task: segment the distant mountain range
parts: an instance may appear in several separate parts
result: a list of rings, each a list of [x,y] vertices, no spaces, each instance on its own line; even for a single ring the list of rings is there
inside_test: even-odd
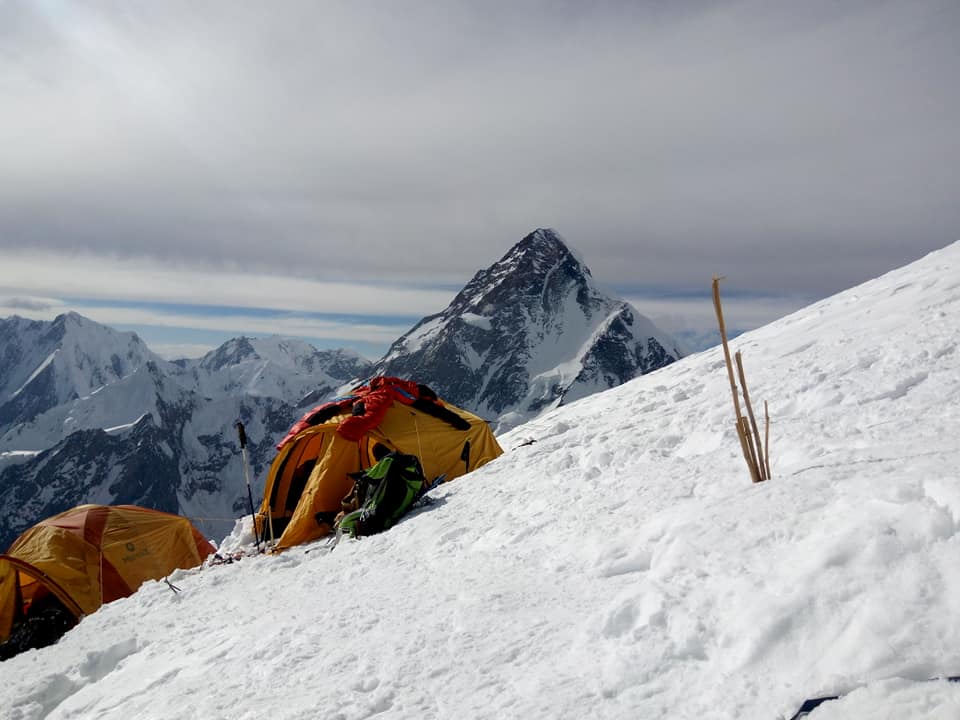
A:
[[[42,518],[84,502],[142,505],[203,519],[197,523],[215,538],[230,530],[232,519],[246,511],[245,486],[234,424],[241,419],[247,427],[252,470],[262,488],[263,476],[275,452],[274,445],[302,410],[370,372],[371,363],[352,351],[319,351],[303,341],[277,338],[231,340],[201,359],[167,362],[150,351],[134,333],[120,333],[70,312],[50,322],[28,321],[15,317],[0,321],[0,379],[0,544],[3,548],[21,531]]]
[[[675,361],[683,354],[680,344],[623,301],[601,292],[584,264],[553,230],[540,229],[527,236],[494,265],[478,273],[443,312],[422,319],[375,364],[350,350],[320,351],[302,341],[279,338],[235,338],[198,360],[166,361],[150,351],[135,334],[118,332],[71,312],[46,323],[13,317],[0,322],[0,549],[37,520],[85,502],[138,504],[189,516],[212,537],[221,538],[248,508],[234,425],[238,419],[246,423],[255,489],[260,492],[278,440],[303,411],[375,374],[399,375],[429,384],[449,401],[486,417],[501,431],[549,409],[614,386]]]

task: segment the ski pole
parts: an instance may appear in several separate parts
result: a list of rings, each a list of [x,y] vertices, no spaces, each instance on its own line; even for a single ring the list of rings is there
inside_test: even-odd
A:
[[[248,493],[248,497],[256,544],[258,553],[260,550],[260,539],[257,527],[256,517],[253,503],[248,460],[246,447],[247,443],[247,439],[244,426],[242,422],[238,421],[236,425],[239,437],[239,441],[241,449],[243,468]]]

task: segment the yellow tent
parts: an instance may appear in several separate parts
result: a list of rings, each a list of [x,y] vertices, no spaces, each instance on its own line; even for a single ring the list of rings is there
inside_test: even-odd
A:
[[[102,604],[130,595],[146,580],[163,578],[175,569],[195,567],[216,550],[185,517],[134,506],[82,505],[40,522],[20,535],[0,559],[0,642],[7,638],[15,621],[29,612],[30,604],[51,593],[78,619],[97,610]]]
[[[354,485],[350,475],[375,465],[374,446],[379,445],[418,457],[428,481],[442,475],[449,481],[479,467],[503,453],[485,420],[464,410],[443,402],[426,386],[395,378],[378,377],[349,396],[315,408],[296,423],[281,443],[268,475],[263,502],[257,517],[258,530],[278,537],[277,549],[283,549],[321,537],[331,532],[334,515],[341,509],[341,501]]]

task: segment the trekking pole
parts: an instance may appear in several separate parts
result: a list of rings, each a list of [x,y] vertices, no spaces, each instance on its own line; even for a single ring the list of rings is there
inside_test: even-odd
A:
[[[253,526],[257,550],[260,551],[260,539],[257,527],[257,523],[254,509],[250,479],[248,458],[246,449],[247,439],[243,422],[239,421],[236,424],[241,449],[243,469],[248,493],[248,498]]]

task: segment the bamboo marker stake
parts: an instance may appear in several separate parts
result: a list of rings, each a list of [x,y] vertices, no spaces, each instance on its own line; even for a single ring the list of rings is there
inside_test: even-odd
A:
[[[714,305],[718,321],[723,350],[727,368],[729,381],[732,393],[735,412],[738,424],[741,414],[739,400],[726,334],[725,325],[723,317],[719,291],[719,282],[722,278],[719,276],[714,276],[712,284]]]
[[[764,454],[759,431],[755,418],[750,399],[744,371],[741,351],[736,351],[735,356],[740,384],[753,435],[752,436],[756,451],[756,457],[758,474],[761,481],[767,479],[767,474],[765,471]]]
[[[714,307],[716,312],[734,408],[737,433],[743,455],[754,483],[766,480],[769,476],[769,460],[761,443],[759,431],[749,398],[740,351],[736,353],[738,372],[745,403],[749,418],[743,416],[741,409],[736,381],[728,343],[720,298],[719,287],[720,276],[714,276],[712,286]],[[769,417],[767,413],[767,444],[769,444]]]
[[[753,482],[759,482],[759,478],[756,472],[756,464],[752,457],[752,450],[749,443],[749,434],[744,432],[743,422],[747,419],[741,417],[740,419],[735,421],[735,425],[739,442],[741,447],[741,451],[750,471]]]
[[[743,421],[739,400],[739,395],[735,379],[726,333],[720,298],[719,287],[720,276],[714,276],[712,283],[713,299],[719,327],[722,344],[734,406],[737,433],[743,455],[750,471],[753,482],[759,482],[760,478],[755,459],[751,457],[749,434],[744,432]]]
[[[769,417],[768,404],[766,400],[764,401],[765,423],[765,447],[764,452],[766,467],[766,472],[768,480],[771,476],[771,472],[769,462],[770,455],[769,452],[769,424],[770,426]]]
[[[742,433],[745,439],[745,444],[748,450],[749,458],[748,462],[753,482],[761,482],[763,478],[761,467],[761,463],[758,457],[759,449],[755,448],[751,433],[748,419],[745,417],[741,417],[740,421]]]

